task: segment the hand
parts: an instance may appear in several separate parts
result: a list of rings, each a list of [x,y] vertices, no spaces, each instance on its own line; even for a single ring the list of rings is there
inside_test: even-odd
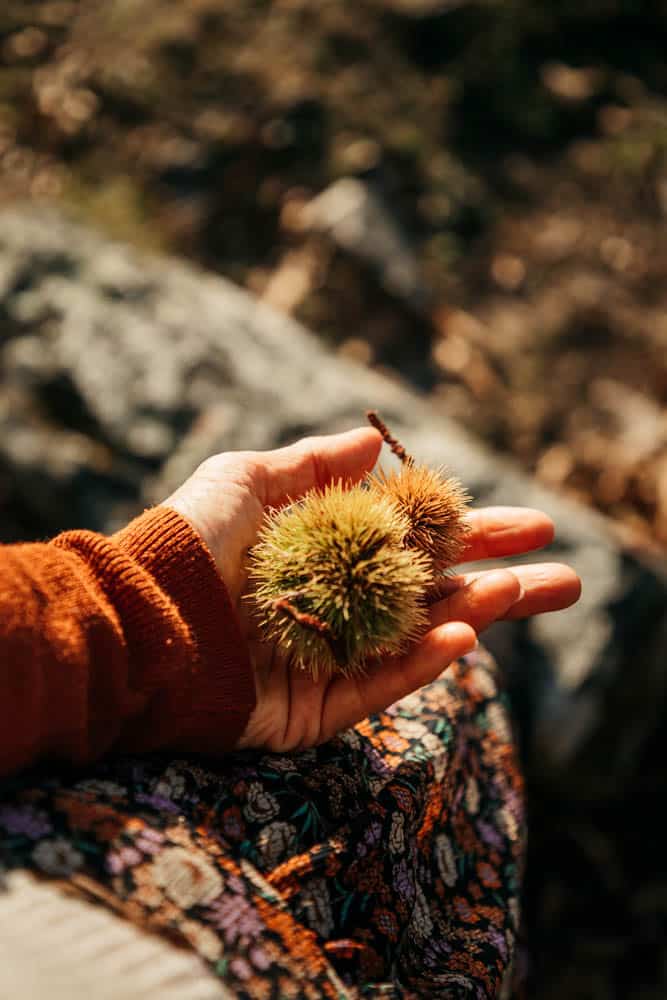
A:
[[[321,677],[315,683],[307,673],[295,668],[275,644],[261,641],[244,595],[247,589],[247,551],[255,543],[266,507],[278,507],[314,488],[341,478],[352,482],[360,480],[375,464],[383,441],[376,430],[363,428],[343,434],[305,439],[291,446],[274,451],[225,453],[207,460],[165,503],[187,518],[207,543],[236,607],[255,670],[257,704],[241,740],[241,747],[262,747],[282,751],[314,746],[435,679],[449,663],[474,648],[478,634],[498,619],[523,617],[564,608],[578,600],[581,582],[568,566],[550,563],[479,572],[456,578],[453,592],[431,608],[431,629],[409,652],[374,665],[365,677]],[[553,522],[542,512],[519,508],[491,508],[469,512],[471,534],[464,562],[515,555],[549,544],[554,536]]]

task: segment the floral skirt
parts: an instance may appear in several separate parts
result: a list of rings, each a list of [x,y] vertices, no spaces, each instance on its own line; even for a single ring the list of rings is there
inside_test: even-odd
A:
[[[498,997],[510,978],[519,917],[519,896],[525,841],[522,783],[506,704],[494,663],[481,648],[446,670],[439,680],[316,749],[288,754],[243,751],[219,761],[155,757],[111,758],[77,774],[32,773],[9,782],[0,798],[0,862],[5,869],[28,869],[67,891],[107,906],[139,925],[196,951],[236,997],[251,998]]]

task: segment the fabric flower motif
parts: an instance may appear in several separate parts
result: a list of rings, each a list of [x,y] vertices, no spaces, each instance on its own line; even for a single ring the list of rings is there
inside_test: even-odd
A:
[[[243,982],[248,980],[252,977],[253,971],[246,959],[242,956],[238,956],[230,961],[230,972]]]
[[[396,784],[392,789],[392,794],[400,810],[410,817],[414,816],[414,793],[408,788],[400,784]]]
[[[477,666],[472,669],[469,677],[477,691],[485,698],[490,699],[494,698],[497,694],[497,687],[493,678],[489,672],[481,667]]]
[[[50,876],[62,876],[69,875],[81,867],[84,859],[82,854],[63,838],[55,838],[41,841],[33,850],[32,857],[39,869]]]
[[[421,745],[426,751],[434,769],[434,778],[436,783],[440,783],[446,774],[450,756],[446,746],[441,737],[432,732],[427,732],[421,741]]]
[[[177,800],[185,795],[186,789],[186,783],[185,776],[177,767],[172,764],[164,772],[160,777],[151,790],[153,795],[170,800]]]
[[[139,832],[135,839],[135,847],[146,855],[153,855],[159,852],[164,842],[164,837],[160,831],[148,827]]]
[[[175,814],[180,813],[180,806],[169,798],[156,793],[150,794],[141,792],[136,794],[135,799],[137,803],[145,804],[159,812],[165,812]]]
[[[274,796],[267,792],[259,782],[253,782],[248,786],[247,795],[247,800],[243,812],[247,819],[252,822],[261,822],[266,823],[273,819],[280,811],[278,803]]]
[[[119,874],[126,869],[140,863],[143,859],[141,852],[134,847],[129,846],[125,846],[116,851],[110,852],[107,857],[106,862],[106,866],[108,871],[115,875]]]
[[[371,776],[368,780],[368,786],[372,797],[377,798],[388,783],[389,777],[390,776],[384,777]]]
[[[368,826],[364,833],[364,842],[370,846],[372,846],[379,843],[382,832],[382,826],[380,822],[374,819]]]
[[[245,826],[239,806],[233,805],[224,810],[221,816],[221,833],[229,840],[235,841],[244,839],[245,834]]]
[[[262,971],[266,971],[270,966],[271,960],[267,952],[257,945],[249,950],[248,956],[257,970]]]
[[[511,841],[515,841],[518,837],[520,825],[518,820],[512,809],[507,804],[503,804],[496,812],[496,821],[499,828],[506,836]]]
[[[506,711],[501,704],[497,702],[493,702],[488,707],[486,712],[489,731],[494,733],[497,738],[503,742],[510,742],[512,734]]]
[[[179,929],[185,938],[201,956],[211,962],[215,962],[222,956],[223,946],[217,934],[209,927],[198,921],[192,920],[182,921]]]
[[[188,909],[196,905],[204,905],[210,902],[221,893],[224,885],[222,877],[217,869],[200,854],[191,848],[187,850],[179,846],[167,847],[152,863],[152,876],[156,885],[163,889],[166,896],[183,909]]]
[[[53,828],[47,814],[29,804],[12,806],[8,805],[0,806],[0,828],[4,828],[10,835],[23,835],[34,841],[51,833]]]
[[[392,774],[392,769],[387,762],[381,753],[367,741],[364,746],[364,755],[367,759],[371,769],[374,775],[379,775],[384,779],[389,779]]]
[[[396,730],[402,737],[412,740],[421,740],[428,732],[427,728],[423,723],[416,720],[397,715],[394,720],[394,725]]]
[[[352,749],[357,750],[361,748],[361,738],[355,729],[349,729],[339,734],[337,738],[339,742]]]
[[[423,707],[423,699],[419,692],[414,692],[401,699],[396,705],[400,709],[401,717],[410,716],[421,714]]]
[[[133,884],[132,901],[153,910],[159,910],[163,914],[167,905],[172,905],[167,902],[163,891],[155,882],[151,863],[147,862],[132,868],[132,880]],[[115,878],[113,883],[117,891],[122,893],[125,880],[121,870],[120,875]]]
[[[297,832],[294,825],[284,821],[276,820],[263,828],[257,839],[257,845],[263,868],[267,871],[287,859],[296,849],[297,837]]]
[[[110,780],[93,778],[81,780],[75,784],[74,789],[85,792],[89,792],[106,796],[110,798],[125,798],[126,794],[126,789],[117,783]]]
[[[501,851],[505,843],[505,839],[503,835],[497,827],[483,820],[478,818],[476,822],[476,827],[480,837],[483,842]]]
[[[396,732],[391,729],[383,729],[380,733],[380,738],[386,749],[395,754],[399,754],[405,751],[408,747],[408,742]]]
[[[373,920],[382,934],[387,936],[390,940],[395,941],[398,937],[398,922],[394,912],[383,907],[374,914]]]
[[[399,854],[405,850],[405,836],[404,831],[405,821],[405,817],[403,813],[397,812],[393,814],[389,837],[389,849],[392,853]]]
[[[451,887],[455,885],[457,878],[456,864],[453,849],[449,838],[444,832],[437,835],[434,842],[436,863],[441,877],[446,886]]]
[[[393,868],[394,884],[402,899],[411,902],[415,895],[415,884],[414,873],[409,869],[407,861],[405,857]]]
[[[417,884],[416,889],[416,898],[411,920],[411,928],[418,940],[423,941],[429,937],[433,931],[433,923],[430,914],[428,903],[421,887]]]
[[[264,929],[264,925],[249,899],[245,896],[237,894],[225,894],[219,899],[213,900],[207,912],[207,917],[215,927],[223,932],[225,944],[231,948],[239,939],[247,941],[257,939]]]
[[[304,920],[310,928],[326,939],[332,932],[334,928],[334,923],[327,882],[322,878],[314,878],[305,882],[300,889],[300,907]]]
[[[479,877],[483,885],[489,888],[495,889],[501,887],[501,882],[498,873],[492,865],[485,861],[483,861],[478,864],[477,869]]]
[[[241,859],[239,865],[240,869],[248,884],[258,891],[263,899],[269,900],[280,905],[281,897],[279,891],[275,889],[265,877],[249,862],[245,859]],[[238,881],[239,885],[234,891],[242,892],[248,890],[244,888],[243,880],[239,876],[233,875],[228,877],[228,884],[231,888],[233,881]]]
[[[263,767],[267,768],[279,773],[294,773],[298,770],[292,757],[287,755],[279,755],[267,754],[262,757],[260,762]]]
[[[479,787],[475,776],[471,775],[466,782],[465,791],[465,802],[467,811],[471,815],[476,815],[479,810],[480,798]]]
[[[176,824],[164,828],[163,832],[165,839],[173,844],[189,849],[193,846],[193,842],[190,830],[181,817]]]

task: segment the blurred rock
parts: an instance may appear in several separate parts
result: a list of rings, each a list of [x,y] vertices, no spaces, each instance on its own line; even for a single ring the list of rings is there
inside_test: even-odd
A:
[[[0,232],[1,316],[0,449],[2,529],[5,539],[28,533],[43,535],[73,524],[109,531],[147,502],[158,502],[212,452],[230,449],[275,447],[304,434],[334,431],[360,422],[367,407],[377,408],[412,452],[428,462],[445,463],[462,478],[479,503],[532,505],[547,509],[559,527],[552,555],[571,562],[586,582],[581,602],[568,612],[492,629],[488,640],[509,670],[532,759],[546,779],[567,779],[569,793],[603,799],[620,795],[643,743],[655,726],[666,695],[667,583],[663,567],[653,566],[646,556],[620,550],[600,517],[570,504],[527,479],[402,385],[330,353],[299,325],[225,281],[168,260],[146,258],[55,216],[33,208],[3,212]],[[599,747],[604,746],[604,779],[599,778]]]
[[[602,75],[599,70],[592,68],[576,68],[557,62],[549,62],[543,66],[541,75],[544,86],[556,96],[565,101],[582,101],[590,99],[601,85],[602,81]]]
[[[396,13],[409,17],[422,18],[439,14],[447,11],[456,9],[471,2],[471,0],[383,0],[384,6]]]
[[[355,257],[369,267],[386,290],[417,313],[421,313],[429,303],[430,296],[420,277],[416,254],[401,231],[393,213],[383,199],[368,183],[352,178],[345,178],[336,182],[315,198],[302,210],[305,227],[327,235],[335,245]]]

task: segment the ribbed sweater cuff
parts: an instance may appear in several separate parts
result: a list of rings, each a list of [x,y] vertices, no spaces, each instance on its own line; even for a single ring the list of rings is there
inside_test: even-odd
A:
[[[184,748],[212,752],[235,746],[243,732],[255,703],[255,687],[248,649],[229,595],[211,554],[201,537],[187,520],[175,511],[165,507],[157,507],[146,512],[111,538],[112,542],[153,577],[160,588],[172,601],[190,630],[197,648],[198,669],[192,677],[185,697],[177,742]]]

